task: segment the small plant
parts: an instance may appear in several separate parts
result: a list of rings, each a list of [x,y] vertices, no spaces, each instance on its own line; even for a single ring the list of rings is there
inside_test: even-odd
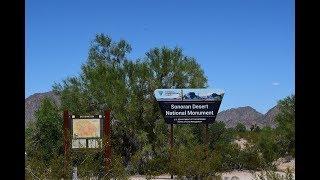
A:
[[[262,172],[258,174],[256,173],[252,174],[254,175],[254,179],[257,180],[293,180],[294,178],[293,173],[291,171],[287,171],[284,175],[282,175],[276,172],[272,171],[262,171]]]
[[[216,175],[216,172],[220,169],[221,163],[221,159],[219,155],[214,152],[209,150],[206,156],[206,147],[201,145],[197,145],[190,147],[182,147],[174,148],[172,160],[169,164],[169,172],[178,176],[178,178],[189,177],[200,177],[206,179],[210,178]]]

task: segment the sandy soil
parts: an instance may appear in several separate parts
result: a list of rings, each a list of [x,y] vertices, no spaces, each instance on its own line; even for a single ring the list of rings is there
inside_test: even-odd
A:
[[[233,172],[222,173],[222,180],[253,180],[257,178],[262,172],[255,172],[253,173],[249,171],[231,171]],[[285,173],[283,172],[277,171],[279,172],[276,172],[278,175],[285,176]],[[293,174],[293,177],[295,177],[295,174]]]
[[[251,180],[256,179],[257,176],[261,174],[261,172],[253,172],[255,173],[248,171],[232,171],[230,172],[225,172],[220,174],[222,178],[222,180]],[[274,162],[277,167],[278,171],[276,173],[282,176],[285,176],[285,173],[287,169],[289,169],[293,172],[295,171],[295,159],[293,158],[279,158],[278,160]],[[172,177],[168,174],[164,174],[166,175],[163,175],[152,178],[154,180],[162,180],[169,179]],[[146,176],[138,175],[136,176],[132,176],[131,175],[130,180],[146,180]],[[245,144],[243,140],[239,141],[242,142],[239,144]],[[295,180],[295,174],[293,173],[293,176]],[[174,176],[174,180],[176,177],[177,176]]]
[[[242,138],[234,140],[234,144],[235,143],[239,146],[241,150],[245,149],[248,144],[248,141],[246,139]]]
[[[295,171],[295,160],[296,159],[292,158],[288,157],[290,158],[280,158],[276,161],[274,163],[279,171],[285,172],[288,169],[292,171]]]
[[[251,180],[255,179],[255,175],[253,174],[249,171],[231,171],[233,172],[229,172],[221,173],[222,180]],[[152,180],[166,180],[170,179],[170,175],[166,174],[164,175],[163,175],[152,178]],[[128,179],[133,180],[146,180],[146,177],[141,175],[136,175],[138,176],[132,176]],[[284,176],[286,174],[283,172],[276,172],[276,173]],[[260,174],[262,172],[255,172],[256,175]],[[174,179],[176,179],[176,176],[174,176]],[[295,177],[294,173],[293,176]]]

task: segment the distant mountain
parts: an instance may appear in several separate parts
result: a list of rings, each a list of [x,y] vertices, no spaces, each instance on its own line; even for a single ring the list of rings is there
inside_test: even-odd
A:
[[[221,121],[225,123],[227,127],[235,127],[238,123],[242,123],[243,124],[248,128],[252,127],[251,126],[251,125],[256,124],[256,119],[262,118],[263,116],[263,114],[262,114],[251,107],[249,106],[244,106],[246,107],[233,108],[223,111],[219,112],[217,116],[216,121]]]
[[[36,93],[32,95],[25,99],[25,125],[31,121],[35,118],[35,111],[39,109],[41,102],[45,97],[47,97],[51,99],[59,106],[60,106],[61,102],[60,98],[57,94],[56,96],[51,90],[50,92],[42,93]]]
[[[233,108],[219,112],[217,116],[216,121],[221,121],[225,123],[227,127],[235,127],[239,122],[243,124],[248,128],[255,124],[262,127],[267,126],[275,127],[276,123],[274,121],[276,115],[279,111],[279,108],[276,106],[272,108],[265,114],[260,113],[253,108],[249,106],[244,106],[246,107]],[[55,95],[52,91],[44,93],[37,93],[32,95],[25,99],[25,124],[31,121],[35,118],[34,114],[36,110],[40,107],[41,100],[47,97],[51,98],[59,107],[61,103],[60,97],[57,95]],[[197,95],[190,93],[185,98],[193,99],[198,97]],[[214,95],[213,94],[214,98],[219,96]]]
[[[273,129],[276,125],[275,120],[274,121],[276,115],[279,111],[278,107],[276,106],[271,109],[265,114],[263,114],[257,111],[253,108],[249,106],[244,106],[246,107],[233,108],[223,111],[219,112],[217,116],[216,121],[221,121],[225,123],[227,128],[228,127],[235,127],[238,123],[242,123],[243,124],[249,129],[252,125],[256,125],[261,127],[268,126],[273,127]]]
[[[275,126],[276,128],[275,116],[276,118],[276,116],[279,112],[280,111],[278,106],[274,106],[276,107],[271,108],[263,117],[256,119],[257,125],[262,126],[270,126],[274,128]]]

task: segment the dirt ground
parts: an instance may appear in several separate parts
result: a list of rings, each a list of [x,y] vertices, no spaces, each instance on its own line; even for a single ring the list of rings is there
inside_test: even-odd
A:
[[[222,173],[221,176],[222,180],[251,180],[255,179],[255,175],[248,171],[234,171],[230,172]],[[164,174],[166,175],[163,175],[152,178],[152,180],[166,180],[170,179],[171,176],[168,174]],[[128,179],[133,180],[146,180],[146,176],[138,175],[136,176],[132,176]],[[276,172],[276,173],[284,176],[286,174],[283,172]],[[255,172],[257,175],[261,173],[262,172]],[[174,176],[174,179],[176,179],[176,176]],[[294,177],[294,174],[293,175]]]

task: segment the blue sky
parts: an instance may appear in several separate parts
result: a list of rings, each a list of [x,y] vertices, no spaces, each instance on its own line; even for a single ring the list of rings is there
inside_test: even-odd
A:
[[[294,49],[295,45],[294,0],[222,0],[202,1],[188,0],[155,0],[109,1],[105,0],[77,1],[73,0],[65,1],[60,0],[44,1],[26,0],[26,43],[25,47],[26,59],[25,93],[26,97],[38,92],[45,92],[50,90],[54,82],[60,82],[68,76],[74,76],[80,73],[80,66],[86,61],[89,45],[96,33],[104,33],[111,36],[114,40],[125,39],[130,43],[133,49],[129,57],[135,59],[143,56],[151,48],[165,45],[169,47],[179,46],[183,49],[185,54],[196,58],[204,70],[209,80],[210,88],[224,89],[225,93],[220,110],[243,106],[250,106],[263,113],[275,106],[278,100],[294,93],[295,79]]]

